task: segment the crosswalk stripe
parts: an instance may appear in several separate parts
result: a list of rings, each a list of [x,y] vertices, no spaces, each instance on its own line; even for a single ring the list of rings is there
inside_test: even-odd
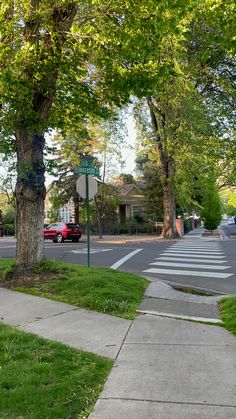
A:
[[[205,251],[194,251],[186,249],[187,250],[175,250],[169,249],[164,251],[167,253],[170,253],[185,254],[185,253],[194,255],[196,254],[200,254],[217,255],[223,255],[224,253],[225,252],[217,251],[219,252]]]
[[[193,254],[188,252],[188,253],[170,252],[160,253],[161,256],[179,256],[177,255],[184,257],[193,257]],[[224,259],[225,257],[226,256],[218,255],[208,255],[204,254],[200,255],[194,255],[195,258],[205,258],[210,259],[208,258],[215,259]]]
[[[220,249],[210,249],[194,248],[184,247],[180,247],[174,246],[176,247],[170,247],[169,250],[180,251],[186,250],[193,251],[211,252],[215,253],[222,252],[222,250]]]
[[[206,244],[193,242],[192,243],[190,242],[181,242],[179,243],[173,243],[170,245],[177,246],[188,246],[205,247],[220,247],[222,246],[218,243],[212,244],[204,243]]]
[[[180,249],[184,248],[191,249],[195,249],[212,250],[222,250],[222,247],[216,246],[189,246],[186,244],[180,244],[182,245],[178,244],[179,245],[174,244],[169,247],[172,249]]]
[[[176,244],[171,244],[172,247],[198,247],[211,249],[212,248],[218,248],[216,249],[222,248],[221,245],[216,244],[214,245],[205,245],[194,243],[195,244],[191,243],[176,243],[178,244],[174,243]]]
[[[171,261],[188,262],[196,262],[196,259],[194,258],[189,258],[186,260],[185,258],[177,257],[162,256],[154,259],[161,260]],[[197,262],[210,263],[218,264],[222,264],[228,262],[227,260],[222,260],[202,259],[198,259]]]
[[[183,249],[179,249],[175,248],[175,249],[170,248],[165,251],[167,252],[179,252],[196,253],[214,253],[218,255],[220,253],[225,253],[221,251],[223,250],[212,250],[196,249],[187,249],[189,248]]]
[[[230,266],[221,266],[209,265],[203,264],[205,265],[199,264],[192,264],[168,262],[152,262],[154,263],[150,263],[150,265],[158,265],[172,267],[170,266],[177,267],[190,268],[209,269],[224,270],[232,267]]]
[[[152,268],[142,271],[144,272],[162,274],[173,275],[190,276],[203,277],[222,278],[227,278],[233,275],[233,273],[229,273],[209,272],[201,272],[197,271],[181,270],[173,270],[163,269]]]

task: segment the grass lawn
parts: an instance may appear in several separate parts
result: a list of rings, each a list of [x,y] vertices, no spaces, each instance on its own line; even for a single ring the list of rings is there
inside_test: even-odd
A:
[[[37,419],[66,418],[77,419],[87,418],[96,400],[102,389],[105,380],[112,366],[112,361],[86,352],[79,351],[61,344],[39,338],[28,333],[21,332],[8,326],[0,324],[0,418],[7,418]]]
[[[224,325],[229,331],[235,335],[236,335],[236,297],[230,297],[228,298],[223,298],[220,302],[220,311],[221,317],[224,323]]]
[[[19,291],[49,298],[66,303],[93,310],[128,319],[134,319],[136,314],[136,310],[143,297],[146,288],[148,284],[147,280],[139,276],[106,268],[88,268],[84,266],[76,264],[61,263],[48,260],[44,260],[38,267],[33,280],[24,281],[13,288]],[[0,282],[4,280],[5,273],[12,267],[14,260],[0,259]]]

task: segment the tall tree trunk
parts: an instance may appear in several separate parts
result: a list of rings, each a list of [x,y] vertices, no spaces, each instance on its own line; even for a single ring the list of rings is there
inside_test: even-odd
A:
[[[154,104],[152,98],[148,98],[147,101],[149,107],[151,119],[152,127],[154,133],[156,137],[158,153],[159,157],[161,174],[163,191],[163,212],[164,216],[163,221],[163,228],[161,236],[164,238],[174,238],[179,237],[176,228],[176,207],[174,185],[173,186],[175,173],[174,166],[174,161],[172,157],[168,153],[166,150],[166,145],[168,140],[166,137],[166,117],[164,112]],[[161,131],[159,128],[158,116],[159,118],[161,127]]]
[[[12,276],[19,276],[29,274],[34,266],[43,259],[43,232],[44,210],[44,202],[46,191],[44,184],[44,175],[45,169],[43,159],[43,150],[45,142],[43,134],[28,135],[25,129],[19,129],[16,133],[17,165],[16,202],[16,237],[17,241],[16,252],[16,266]]]
[[[179,236],[176,229],[176,210],[175,193],[173,187],[174,166],[174,162],[169,158],[164,158],[164,156],[161,156],[162,163],[161,168],[163,183],[162,181],[163,191],[163,229],[161,235],[164,238],[174,238]]]
[[[74,215],[75,223],[78,224],[79,224],[80,220],[80,198],[78,193],[76,191],[76,195],[73,196],[74,210]]]
[[[104,238],[103,237],[103,231],[102,218],[102,214],[99,210],[98,213],[98,234],[100,239]]]

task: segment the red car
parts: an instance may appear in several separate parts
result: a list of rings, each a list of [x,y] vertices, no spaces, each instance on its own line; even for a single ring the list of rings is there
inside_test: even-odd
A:
[[[57,222],[47,226],[44,230],[44,239],[48,239],[52,240],[57,243],[61,243],[65,240],[72,240],[72,242],[78,242],[82,234],[80,228],[78,224],[72,223]]]

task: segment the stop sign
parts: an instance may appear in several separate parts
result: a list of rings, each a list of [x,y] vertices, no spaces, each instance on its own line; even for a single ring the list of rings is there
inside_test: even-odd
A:
[[[76,190],[81,197],[85,199],[86,197],[86,176],[88,176],[88,197],[90,201],[93,197],[94,197],[97,192],[98,189],[97,182],[92,175],[81,175],[76,182]]]

